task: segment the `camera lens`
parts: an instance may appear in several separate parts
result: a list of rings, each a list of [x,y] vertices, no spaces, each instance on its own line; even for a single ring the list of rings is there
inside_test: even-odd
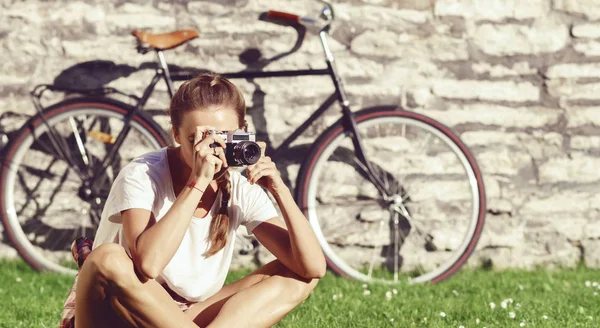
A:
[[[250,141],[241,141],[235,145],[234,152],[234,158],[238,161],[245,165],[251,165],[257,163],[261,155],[261,151],[260,147],[257,143]]]

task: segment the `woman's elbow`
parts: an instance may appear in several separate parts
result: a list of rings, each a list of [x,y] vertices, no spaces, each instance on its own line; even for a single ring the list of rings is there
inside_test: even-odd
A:
[[[151,280],[155,279],[160,273],[162,271],[156,263],[148,258],[144,258],[139,255],[134,262],[135,267],[144,278]]]
[[[306,269],[303,276],[308,279],[320,279],[324,277],[326,273],[326,261],[323,259],[322,261],[318,261],[318,263],[314,263],[311,267]]]

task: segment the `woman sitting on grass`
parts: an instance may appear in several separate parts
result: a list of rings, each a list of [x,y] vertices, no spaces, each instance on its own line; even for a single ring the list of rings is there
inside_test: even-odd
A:
[[[257,164],[246,167],[247,178],[235,171],[228,172],[224,152],[225,142],[210,130],[231,131],[245,128],[245,102],[239,90],[229,81],[217,75],[203,74],[183,84],[172,99],[170,114],[175,139],[180,146],[164,148],[141,156],[123,168],[114,182],[105,206],[92,250],[80,270],[76,287],[75,324],[76,328],[109,327],[268,327],[278,322],[309,295],[325,272],[326,266],[322,251],[306,219],[295,203],[289,190],[283,182],[274,163],[264,155],[264,143],[260,143],[263,155]],[[233,255],[235,232],[239,225],[244,225],[277,259],[236,282],[223,286]],[[278,216],[274,206],[261,187],[267,189],[275,198],[284,217],[285,225]],[[210,148],[215,141],[223,147]]]

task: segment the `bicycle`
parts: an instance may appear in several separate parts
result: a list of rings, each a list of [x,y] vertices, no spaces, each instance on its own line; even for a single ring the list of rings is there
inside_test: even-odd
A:
[[[267,153],[276,161],[282,158],[282,152],[337,100],[341,108],[341,117],[317,138],[301,166],[296,183],[295,198],[314,230],[327,258],[328,268],[346,278],[391,283],[406,282],[438,282],[451,276],[467,261],[478,241],[485,221],[485,194],[482,176],[473,156],[459,138],[448,128],[431,118],[389,104],[352,111],[327,40],[335,16],[332,5],[323,1],[325,5],[318,19],[274,11],[263,13],[261,20],[295,28],[299,35],[293,50],[300,47],[308,26],[316,31],[322,45],[327,67],[322,69],[267,71],[244,71],[222,74],[231,79],[247,79],[323,75],[332,78],[335,90],[280,146]],[[51,85],[38,85],[31,94],[38,112],[21,127],[5,148],[2,160],[0,214],[9,238],[22,257],[34,268],[74,274],[75,270],[63,263],[70,256],[69,243],[78,235],[93,236],[103,205],[113,180],[122,166],[141,153],[168,146],[169,136],[143,109],[159,81],[165,81],[169,95],[173,95],[173,82],[188,80],[194,71],[170,71],[163,53],[199,36],[193,29],[164,34],[134,31],[140,53],[155,52],[158,60],[154,76],[141,96],[129,95],[112,88],[83,91],[67,89]],[[77,97],[43,108],[40,98],[46,90],[79,93]],[[116,93],[134,100],[135,106],[111,98]]]

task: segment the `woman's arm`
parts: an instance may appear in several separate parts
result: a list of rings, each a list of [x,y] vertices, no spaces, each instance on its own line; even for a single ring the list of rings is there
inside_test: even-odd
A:
[[[179,247],[203,193],[199,190],[205,190],[210,182],[204,181],[198,181],[195,186],[199,189],[187,187],[183,189],[169,210],[156,224],[150,211],[143,209],[130,209],[122,212],[124,238],[129,248],[138,271],[147,279],[154,279],[164,269]]]
[[[248,169],[248,180],[252,183],[256,183],[267,189],[275,198],[284,218],[287,231],[278,218],[271,219],[256,227],[253,231],[258,240],[284,264],[291,270],[306,278],[319,278],[325,275],[326,263],[322,250],[308,221],[295,202],[291,193],[281,178],[273,162],[263,154],[261,161]],[[264,152],[264,144],[260,144]]]

